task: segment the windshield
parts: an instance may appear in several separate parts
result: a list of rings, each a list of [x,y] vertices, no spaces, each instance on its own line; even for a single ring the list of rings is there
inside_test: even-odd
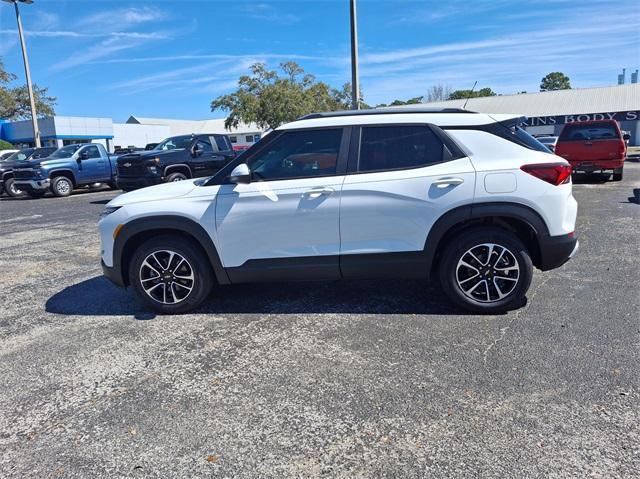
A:
[[[64,158],[68,158],[72,157],[75,152],[82,146],[80,145],[69,145],[59,149],[52,154],[49,158],[58,158],[56,159]]]
[[[35,149],[33,148],[30,148],[22,150],[16,152],[4,160],[2,161],[24,161],[30,158],[31,154],[33,153]]]
[[[538,141],[546,145],[549,144],[553,144],[556,142],[557,138],[558,137],[540,137],[542,138],[537,138]]]
[[[180,136],[166,139],[155,147],[154,150],[165,150],[184,149],[188,148],[192,140],[192,136]]]

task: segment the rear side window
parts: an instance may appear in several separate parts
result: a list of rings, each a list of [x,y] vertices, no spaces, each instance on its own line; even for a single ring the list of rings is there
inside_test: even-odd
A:
[[[285,132],[264,149],[247,161],[253,177],[259,180],[269,180],[299,178],[334,175],[337,171],[337,163],[343,131],[340,127],[339,129],[313,130],[306,130]]]
[[[219,151],[225,151],[230,150],[233,148],[232,147],[226,136],[222,135],[215,135],[215,141]]]
[[[413,126],[392,126],[362,127],[360,153],[358,161],[358,171],[362,172],[416,168],[438,163],[451,156],[439,137],[427,126],[417,125]]]
[[[561,141],[574,141],[595,140],[616,139],[620,138],[617,129],[613,123],[609,122],[594,122],[596,123],[580,124],[567,124],[564,128],[559,139]]]

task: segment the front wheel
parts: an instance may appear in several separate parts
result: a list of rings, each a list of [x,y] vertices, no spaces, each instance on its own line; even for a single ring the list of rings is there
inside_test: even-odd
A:
[[[177,172],[170,174],[167,178],[167,182],[172,182],[183,181],[187,179],[186,175],[182,173]]]
[[[613,178],[613,181],[621,181],[623,178],[623,167],[622,167],[614,169],[612,180]]]
[[[51,190],[54,195],[58,197],[65,197],[70,195],[73,189],[73,185],[72,181],[68,178],[64,176],[60,176],[54,178],[51,183]]]
[[[199,306],[207,297],[215,280],[208,258],[204,254],[198,246],[190,241],[179,236],[166,235],[151,239],[142,244],[135,252],[129,265],[129,281],[139,299],[146,305],[156,312],[163,314],[175,314],[187,312]]]
[[[19,197],[23,195],[24,195],[24,191],[17,188],[14,182],[14,178],[10,178],[5,181],[4,186],[7,193],[10,197]]]
[[[483,313],[499,313],[507,311],[522,303],[531,283],[533,272],[533,265],[527,249],[515,235],[499,228],[487,227],[468,230],[452,240],[443,255],[440,265],[440,281],[445,292],[458,306],[471,311]]]

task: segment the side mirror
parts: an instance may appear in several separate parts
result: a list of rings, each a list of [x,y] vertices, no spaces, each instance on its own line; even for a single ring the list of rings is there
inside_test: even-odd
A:
[[[250,183],[251,179],[251,173],[247,164],[243,163],[234,168],[230,174],[229,179],[232,183],[241,184],[246,184]]]
[[[631,138],[630,134],[626,133],[623,136],[623,140],[625,141],[629,141]]]

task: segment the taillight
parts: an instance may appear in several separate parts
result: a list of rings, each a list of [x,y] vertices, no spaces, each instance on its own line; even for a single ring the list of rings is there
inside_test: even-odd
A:
[[[545,163],[541,164],[529,164],[521,166],[521,170],[536,177],[553,185],[559,185],[568,183],[570,181],[572,169],[570,165],[562,163]]]

